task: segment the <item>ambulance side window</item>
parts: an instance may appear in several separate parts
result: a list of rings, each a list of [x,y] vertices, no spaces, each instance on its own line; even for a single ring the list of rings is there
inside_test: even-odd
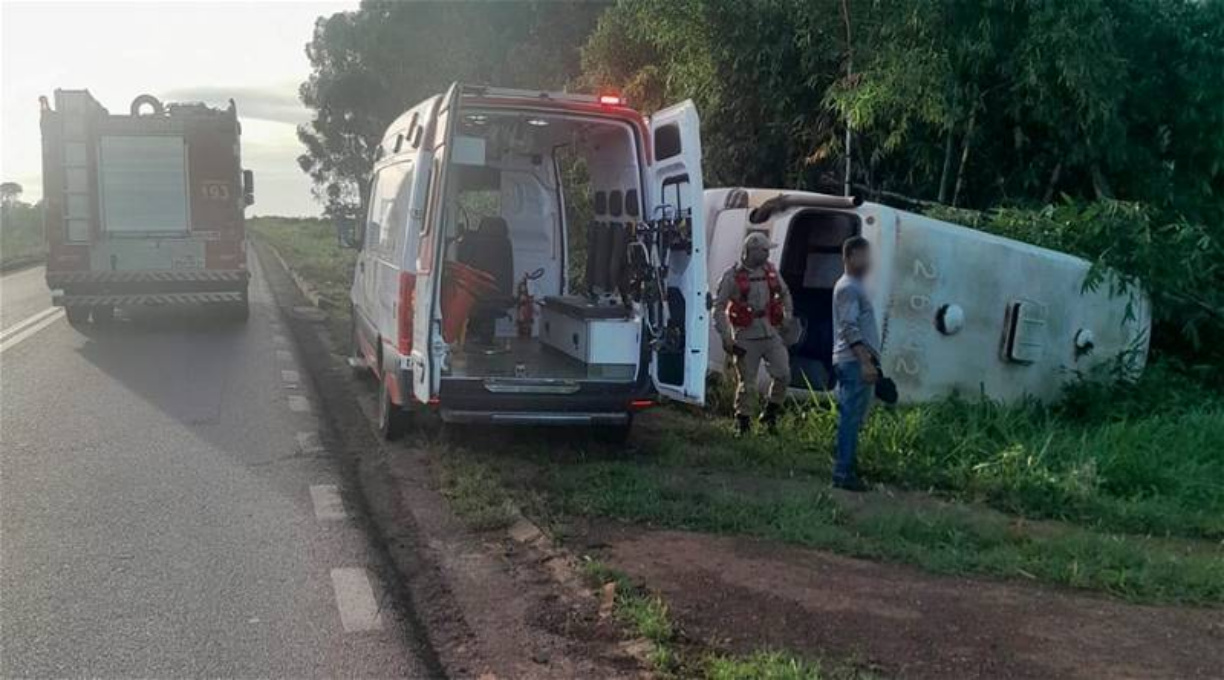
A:
[[[378,172],[370,198],[370,210],[366,228],[366,247],[372,252],[382,256],[394,258],[401,244],[408,219],[409,202],[413,164],[406,161],[384,167]]]
[[[379,176],[382,173],[377,173],[372,182],[369,205],[363,242],[363,250],[371,251],[377,249],[378,245],[380,232],[379,219],[379,202],[376,200],[379,186]]]

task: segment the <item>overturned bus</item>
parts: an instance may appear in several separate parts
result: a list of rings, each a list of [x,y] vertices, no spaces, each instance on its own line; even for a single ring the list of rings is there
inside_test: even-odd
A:
[[[1148,300],[1138,291],[1116,294],[1108,275],[1097,285],[1090,285],[1092,264],[1080,258],[886,206],[844,197],[773,189],[715,189],[704,192],[710,276],[716,277],[738,259],[743,238],[753,230],[766,234],[776,246],[770,259],[792,292],[796,317],[804,329],[798,342],[790,348],[792,377],[790,386],[797,397],[832,388],[832,290],[842,272],[841,245],[847,238],[860,234],[872,244],[876,265],[869,285],[882,334],[883,372],[896,381],[902,401],[917,402],[956,394],[986,397],[1005,402],[1031,397],[1045,400],[1057,397],[1064,384],[1102,364],[1121,359],[1124,370],[1135,376],[1145,364],[1150,323]],[[716,337],[710,343],[709,367],[719,373],[727,361]]]

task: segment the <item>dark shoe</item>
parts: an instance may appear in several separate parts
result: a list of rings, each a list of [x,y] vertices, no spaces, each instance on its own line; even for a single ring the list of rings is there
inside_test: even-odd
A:
[[[778,404],[771,402],[766,405],[758,420],[764,426],[772,433],[776,430],[776,424],[781,408]]]
[[[745,415],[736,415],[736,436],[743,436],[749,433],[751,429],[751,420],[749,416]]]
[[[861,479],[856,477],[852,478],[833,481],[833,487],[837,489],[853,492],[864,492],[869,490],[869,487],[863,483]]]

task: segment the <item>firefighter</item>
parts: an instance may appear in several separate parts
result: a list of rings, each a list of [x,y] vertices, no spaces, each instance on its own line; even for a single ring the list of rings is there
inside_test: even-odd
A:
[[[764,361],[771,380],[767,402],[759,418],[761,423],[772,430],[783,403],[790,378],[789,358],[784,329],[791,327],[793,310],[791,294],[775,267],[768,261],[770,250],[775,246],[765,233],[754,232],[745,237],[740,262],[725,271],[717,288],[713,309],[715,326],[720,335],[724,349],[733,357],[737,384],[735,399],[736,427],[739,434],[747,433],[751,427],[750,413],[754,404],[760,363]]]

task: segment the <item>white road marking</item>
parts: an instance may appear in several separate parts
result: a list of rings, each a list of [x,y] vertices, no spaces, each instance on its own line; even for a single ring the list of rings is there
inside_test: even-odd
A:
[[[378,609],[367,571],[363,568],[337,568],[330,571],[335,596],[343,627],[346,632],[361,632],[381,629],[382,625],[381,615]]]
[[[310,405],[306,397],[299,395],[287,395],[289,410],[296,412],[306,412],[310,411]]]
[[[300,376],[297,370],[283,369],[281,371],[282,381],[287,384],[296,385],[300,382]]]
[[[302,454],[314,454],[322,452],[324,450],[317,432],[297,432],[296,437],[297,443],[299,450]]]
[[[12,325],[0,332],[0,341],[1,341],[29,326],[53,314],[57,311],[62,311],[62,308],[54,307],[48,307],[35,314],[28,317]]]
[[[62,307],[52,307],[15,324],[0,334],[0,353],[4,352],[48,327],[63,317],[65,313]]]
[[[320,521],[336,521],[345,520],[347,516],[337,485],[327,484],[329,485],[311,485],[310,490],[311,498],[313,503],[316,519]]]
[[[287,363],[292,362],[293,357],[291,352],[287,350],[282,349],[278,349],[276,352],[276,356],[278,360]]]

